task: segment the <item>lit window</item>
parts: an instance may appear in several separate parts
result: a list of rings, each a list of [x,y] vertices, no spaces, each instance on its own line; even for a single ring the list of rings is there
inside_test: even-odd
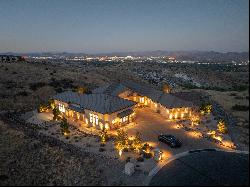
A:
[[[178,117],[178,113],[175,114],[175,119],[179,118]]]
[[[140,97],[139,99],[140,103],[144,103],[144,97]]]
[[[94,122],[93,121],[93,114],[90,114],[90,123]]]
[[[128,116],[126,116],[122,118],[122,122],[127,122],[128,120]]]
[[[90,113],[90,123],[97,125],[99,120],[97,115]]]
[[[170,121],[173,117],[173,115],[171,113],[169,116]]]
[[[59,103],[58,107],[59,109],[59,111],[64,112],[65,112],[65,108],[63,104]]]

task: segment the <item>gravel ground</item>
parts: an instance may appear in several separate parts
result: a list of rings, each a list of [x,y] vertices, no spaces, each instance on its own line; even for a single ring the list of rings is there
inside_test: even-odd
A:
[[[0,120],[0,186],[9,185],[80,185],[142,185],[147,177],[146,174],[139,170],[131,177],[127,176],[123,173],[124,165],[125,163],[115,159],[111,159],[101,156],[93,155],[75,150],[65,144],[55,143],[45,143],[48,141],[40,136],[36,138],[31,134],[32,130],[21,127],[19,123],[7,123]]]
[[[103,175],[102,177],[102,171],[95,166],[96,163],[94,158],[84,157],[80,158],[58,147],[54,147],[47,144],[43,144],[39,141],[26,136],[23,132],[7,128],[9,127],[1,121],[0,124],[0,185],[103,185],[107,183],[107,181]]]

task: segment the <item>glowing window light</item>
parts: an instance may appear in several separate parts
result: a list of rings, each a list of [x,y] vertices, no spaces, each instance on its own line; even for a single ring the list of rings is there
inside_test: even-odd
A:
[[[184,113],[181,113],[181,118],[184,118]]]
[[[173,117],[173,115],[171,113],[169,116],[170,121]]]
[[[65,106],[61,103],[59,103],[58,107],[59,111],[60,111],[64,113],[65,111]]]
[[[106,130],[109,130],[110,129],[109,124],[106,123],[104,127],[105,127]]]
[[[100,123],[100,128],[102,131],[104,127],[102,123]]]
[[[175,113],[175,119],[179,118],[178,117],[178,113]]]

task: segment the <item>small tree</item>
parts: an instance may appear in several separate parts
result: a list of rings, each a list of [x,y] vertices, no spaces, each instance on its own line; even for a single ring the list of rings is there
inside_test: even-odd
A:
[[[168,84],[164,83],[163,83],[162,87],[162,91],[165,93],[170,93],[171,92],[171,88]]]
[[[115,138],[115,143],[116,149],[121,150],[126,149],[124,148],[128,148],[128,136],[127,132],[126,132],[123,130],[118,130],[117,133],[116,140]]]
[[[45,112],[48,110],[48,106],[44,104],[40,104],[40,105],[38,109],[39,114],[40,113]]]
[[[138,132],[137,132],[134,139],[133,140],[131,145],[132,149],[133,149],[137,152],[141,150],[143,146],[142,143],[141,134]]]
[[[193,126],[194,125],[198,125],[200,122],[200,116],[196,114],[193,114],[190,118],[190,120]]]
[[[60,111],[56,106],[53,110],[53,116],[54,114],[53,119],[54,120],[59,120],[62,118],[60,117],[61,113]]]
[[[66,118],[64,116],[60,124],[60,125],[62,132],[62,133],[67,134],[70,132],[69,129],[69,125]]]
[[[226,134],[227,132],[227,128],[224,120],[219,120],[217,126],[217,130],[219,133]]]
[[[203,103],[200,107],[200,112],[203,114],[210,114],[212,111],[212,104],[208,103]]]
[[[55,105],[55,101],[53,99],[49,99],[48,102],[49,109],[50,108],[53,110],[56,106]]]
[[[85,87],[78,87],[76,90],[77,92],[81,94],[88,93],[90,91]]]
[[[104,127],[100,134],[101,143],[104,144],[107,140],[108,138],[107,131]]]

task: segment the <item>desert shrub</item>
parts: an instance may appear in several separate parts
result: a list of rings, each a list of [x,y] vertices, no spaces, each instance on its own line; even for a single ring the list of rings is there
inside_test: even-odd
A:
[[[248,90],[248,85],[233,85],[233,90],[241,92],[244,91]]]
[[[20,96],[28,96],[29,94],[29,93],[25,91],[20,91],[22,92],[19,92],[15,95]]]
[[[61,119],[60,115],[61,113],[57,107],[56,106],[53,110],[53,120],[60,120]]]
[[[59,93],[63,92],[63,89],[59,87],[60,88],[55,88],[55,90],[58,94]]]
[[[55,101],[53,99],[49,99],[48,102],[48,104],[49,108],[53,110],[55,107]]]
[[[47,85],[45,82],[39,82],[35,83],[30,83],[29,86],[31,90],[36,91],[38,89]]]
[[[232,110],[239,111],[248,111],[249,110],[249,106],[244,105],[240,105],[236,104],[237,105],[232,106]]]
[[[133,139],[131,144],[131,148],[136,151],[140,151],[142,148],[142,141],[141,134],[138,132],[137,132],[134,139]]]
[[[128,140],[128,136],[127,132],[126,132],[123,130],[118,130],[117,133],[117,135],[115,139],[115,146],[117,150],[124,150],[124,149],[129,147]]]
[[[105,147],[106,144],[104,143],[100,143],[100,147]]]
[[[63,133],[69,133],[69,125],[66,118],[64,117],[61,122],[60,125],[62,132]]]
[[[202,112],[206,114],[210,114],[212,111],[212,104],[210,103],[203,103],[200,107],[200,112]]]
[[[217,130],[219,133],[226,134],[228,132],[227,129],[226,125],[224,120],[219,120],[217,126]]]
[[[170,93],[171,91],[171,86],[166,83],[163,83],[162,87],[162,91],[165,93]]]
[[[137,160],[139,162],[143,162],[144,160],[144,158],[142,157],[138,157]]]
[[[126,159],[126,163],[129,162],[130,162],[131,158],[132,157],[127,157]]]
[[[243,100],[245,98],[241,96],[235,96],[234,98],[239,100]]]
[[[103,152],[107,150],[104,148],[99,148],[99,152]]]
[[[49,108],[48,105],[44,104],[40,104],[38,108],[38,112],[40,113],[48,111]]]
[[[53,87],[57,92],[62,92],[64,88],[65,89],[74,89],[78,88],[74,85],[72,80],[66,79],[56,80],[55,78],[51,78],[49,84],[49,86]]]
[[[152,153],[148,152],[150,153],[144,152],[143,155],[143,157],[147,159],[152,158]]]
[[[232,93],[228,96],[237,96],[237,94],[236,93]]]

